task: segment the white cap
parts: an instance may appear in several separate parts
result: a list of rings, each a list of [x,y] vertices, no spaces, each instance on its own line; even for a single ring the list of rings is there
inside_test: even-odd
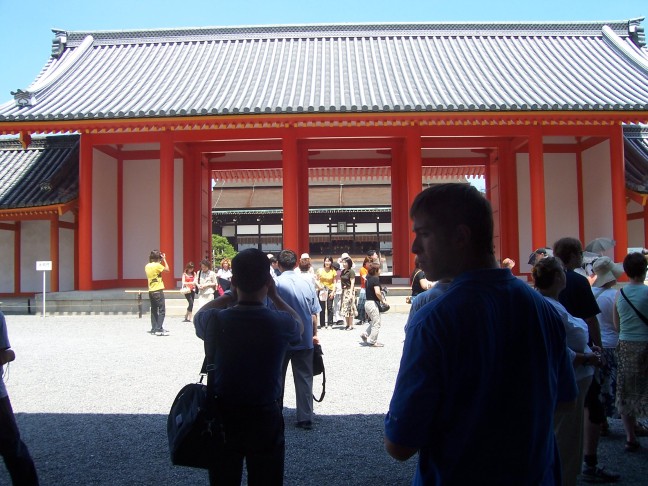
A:
[[[310,257],[308,253],[302,253],[300,258],[303,259],[310,259]]]
[[[349,254],[347,253],[343,253],[340,258],[340,259],[349,258]]]
[[[272,259],[274,256],[274,255],[270,253],[268,254],[267,255],[268,259]]]

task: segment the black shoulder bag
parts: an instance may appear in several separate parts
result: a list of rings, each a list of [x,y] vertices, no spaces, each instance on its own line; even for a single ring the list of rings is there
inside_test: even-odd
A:
[[[326,380],[325,369],[323,359],[323,353],[322,348],[320,344],[314,344],[313,355],[313,376],[318,376],[316,375],[322,374],[323,378],[322,388],[322,392],[318,400],[313,394],[313,398],[316,402],[320,402],[324,399],[325,393],[325,388]]]
[[[177,395],[172,405],[167,421],[167,431],[171,461],[175,465],[206,469],[214,462],[214,458],[222,451],[225,443],[223,426],[218,407],[218,401],[214,391],[213,338],[213,325],[208,325],[205,338],[205,355],[199,383],[192,383],[184,386]],[[207,375],[207,385],[202,384],[205,371]]]
[[[623,289],[620,289],[620,292],[626,301],[635,312],[640,319],[641,319],[644,324],[648,325],[648,318],[641,313],[632,303],[627,297],[624,292]]]

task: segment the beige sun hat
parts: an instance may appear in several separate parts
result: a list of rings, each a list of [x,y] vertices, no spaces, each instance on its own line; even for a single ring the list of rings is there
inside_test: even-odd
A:
[[[618,279],[624,272],[621,264],[615,263],[607,255],[596,259],[593,264],[593,270],[597,277],[595,282],[593,283],[593,287],[601,287],[610,282]]]

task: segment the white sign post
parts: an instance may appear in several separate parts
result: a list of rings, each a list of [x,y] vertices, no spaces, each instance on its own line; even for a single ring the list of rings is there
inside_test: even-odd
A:
[[[45,318],[46,306],[46,272],[52,270],[52,261],[36,261],[36,271],[43,271],[43,300],[42,317]]]

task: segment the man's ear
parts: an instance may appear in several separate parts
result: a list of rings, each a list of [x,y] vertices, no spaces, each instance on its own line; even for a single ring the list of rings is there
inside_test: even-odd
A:
[[[454,245],[458,248],[466,248],[470,247],[471,243],[472,235],[470,228],[465,224],[461,224],[456,226],[454,231],[453,240]]]

